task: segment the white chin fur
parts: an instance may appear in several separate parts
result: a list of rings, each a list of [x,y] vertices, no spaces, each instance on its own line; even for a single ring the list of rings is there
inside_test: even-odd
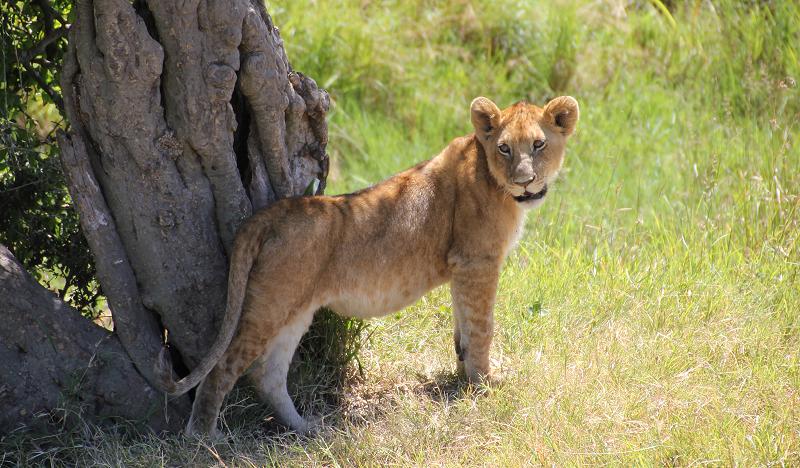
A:
[[[546,195],[545,197],[538,199],[530,200],[523,202],[518,203],[518,205],[522,208],[526,210],[537,208],[542,205],[547,197]]]

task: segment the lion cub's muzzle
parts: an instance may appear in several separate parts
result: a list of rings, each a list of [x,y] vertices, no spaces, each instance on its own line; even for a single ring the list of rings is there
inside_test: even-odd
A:
[[[524,194],[519,196],[515,196],[514,198],[517,202],[521,203],[529,201],[542,199],[546,195],[548,189],[546,184],[540,191],[535,193],[531,193],[526,190]]]

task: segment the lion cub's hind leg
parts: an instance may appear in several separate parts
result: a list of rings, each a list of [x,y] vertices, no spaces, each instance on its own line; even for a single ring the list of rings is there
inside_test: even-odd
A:
[[[248,376],[252,381],[262,399],[270,404],[280,421],[295,431],[301,434],[306,434],[314,429],[313,425],[300,415],[289,395],[287,387],[287,375],[292,358],[301,338],[309,328],[314,314],[314,308],[309,308],[293,318],[285,325],[278,330],[277,334],[268,346],[266,351],[253,365]]]
[[[259,333],[255,328],[240,327],[227,350],[218,363],[198,387],[190,419],[187,425],[186,434],[190,436],[210,436],[215,438],[219,435],[217,427],[217,420],[222,403],[225,397],[231,390],[238,379],[251,364],[264,352],[275,333]]]

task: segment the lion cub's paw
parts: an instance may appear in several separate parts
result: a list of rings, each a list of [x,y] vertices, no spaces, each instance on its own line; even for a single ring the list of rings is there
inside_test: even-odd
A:
[[[482,388],[488,389],[494,387],[501,386],[506,379],[510,375],[506,366],[499,360],[492,359],[489,372],[481,372],[474,369],[470,369],[461,361],[459,361],[457,370],[460,378],[465,379],[471,385]]]
[[[303,422],[292,428],[297,434],[306,437],[313,437],[323,430],[323,420],[321,416],[313,415],[311,416],[307,416],[303,418]]]
[[[202,431],[196,430],[191,424],[187,426],[184,432],[184,436],[189,439],[200,441],[218,442],[224,439],[225,435],[216,426],[207,433]]]
[[[493,372],[488,374],[483,374],[477,377],[473,378],[468,378],[469,384],[477,388],[484,390],[488,390],[499,385],[501,381]]]

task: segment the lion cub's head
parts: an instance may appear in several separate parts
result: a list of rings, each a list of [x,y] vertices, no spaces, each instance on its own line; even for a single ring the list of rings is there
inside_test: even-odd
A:
[[[531,208],[540,205],[547,193],[548,184],[554,181],[563,162],[566,140],[573,133],[579,118],[579,105],[573,97],[562,96],[549,101],[543,108],[524,102],[520,102],[501,111],[494,102],[484,97],[478,97],[471,103],[471,118],[477,136],[485,151],[490,171],[499,184],[524,208]]]

